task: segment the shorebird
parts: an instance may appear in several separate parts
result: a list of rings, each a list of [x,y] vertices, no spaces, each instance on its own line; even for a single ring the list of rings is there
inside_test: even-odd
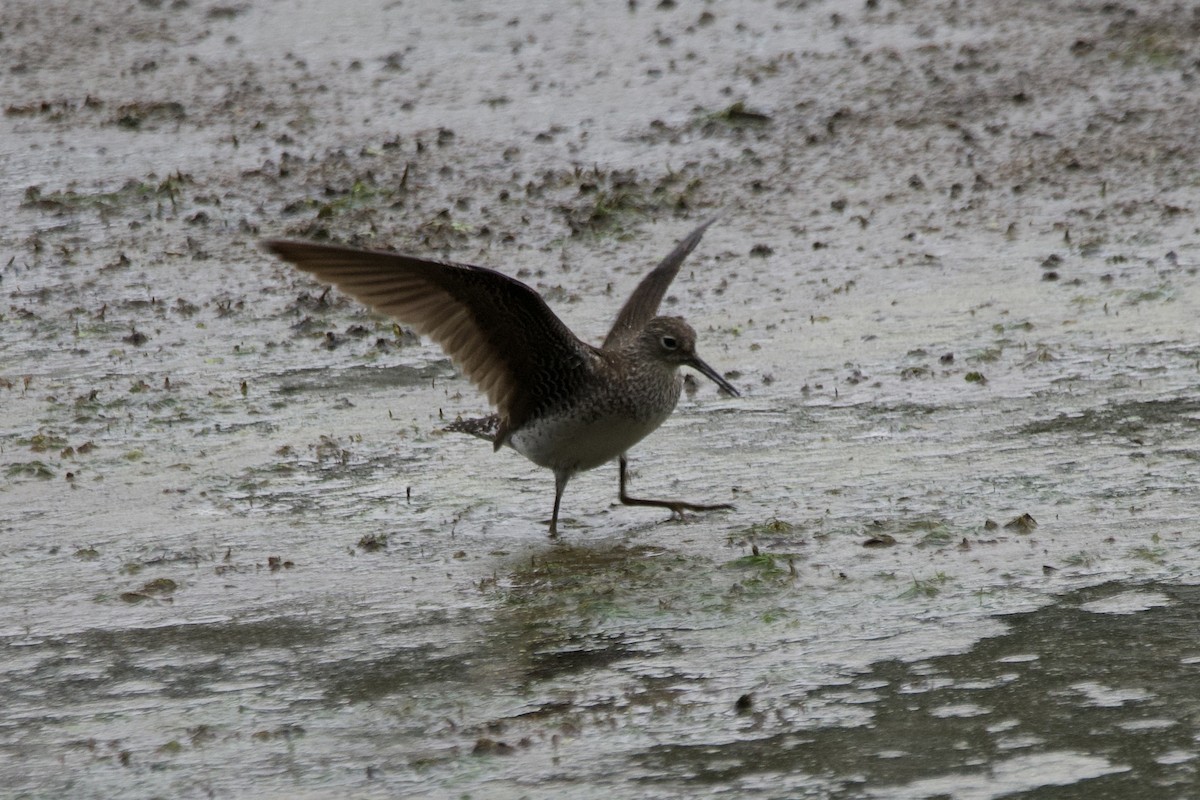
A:
[[[456,422],[448,429],[469,433],[491,441],[496,451],[505,444],[555,474],[555,496],[548,534],[557,538],[560,504],[567,482],[577,473],[619,459],[619,498],[622,504],[666,508],[681,519],[684,511],[731,509],[732,505],[635,498],[627,495],[627,451],[662,424],[676,406],[683,383],[678,367],[692,367],[734,397],[739,391],[696,354],[696,332],[680,317],[656,316],[659,305],[682,264],[714,220],[710,220],[693,231],[643,279],[621,309],[600,348],[578,339],[530,286],[489,268],[383,252],[297,241],[271,240],[264,244],[275,255],[437,342],[472,383],[485,393],[497,413],[487,417]]]

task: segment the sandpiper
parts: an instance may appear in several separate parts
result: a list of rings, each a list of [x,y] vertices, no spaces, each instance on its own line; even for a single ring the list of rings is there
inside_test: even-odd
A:
[[[555,475],[555,496],[548,534],[556,538],[560,504],[567,481],[577,473],[619,458],[619,500],[624,504],[667,508],[681,518],[683,511],[730,509],[732,505],[635,498],[626,494],[627,451],[662,424],[675,408],[682,389],[681,365],[696,369],[732,396],[739,391],[695,353],[696,333],[681,317],[655,316],[661,301],[682,264],[714,220],[709,220],[689,234],[655,269],[648,273],[625,303],[600,348],[579,340],[529,285],[488,268],[377,251],[284,240],[270,240],[264,245],[277,256],[437,342],[469,379],[485,393],[497,412],[489,417],[455,422],[450,428],[491,440],[495,450],[506,444]]]

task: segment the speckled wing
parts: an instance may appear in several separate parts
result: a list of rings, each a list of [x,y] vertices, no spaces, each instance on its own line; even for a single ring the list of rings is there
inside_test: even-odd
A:
[[[682,263],[698,244],[709,226],[716,221],[715,217],[701,225],[680,242],[672,252],[654,269],[644,277],[621,309],[602,346],[606,350],[618,349],[635,336],[657,313],[664,295],[677,274]]]
[[[495,270],[451,262],[429,260],[380,251],[363,250],[305,242],[274,240],[264,243],[269,251],[374,309],[393,318],[436,341],[465,375],[485,393],[502,418],[495,445],[504,445],[509,433],[537,414],[558,404],[589,376],[595,349],[578,339],[552,311],[532,288]]]

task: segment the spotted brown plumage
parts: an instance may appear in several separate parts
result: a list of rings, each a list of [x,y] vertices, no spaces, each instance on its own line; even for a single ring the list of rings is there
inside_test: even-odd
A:
[[[271,240],[265,246],[281,258],[437,342],[470,381],[481,389],[497,411],[492,417],[455,422],[449,428],[489,439],[496,450],[507,444],[556,475],[556,493],[549,534],[555,537],[562,494],[571,475],[617,458],[621,461],[619,497],[624,504],[666,507],[677,513],[730,506],[630,498],[626,493],[626,451],[660,425],[673,410],[681,391],[680,365],[696,369],[734,396],[739,392],[695,353],[695,332],[682,318],[654,316],[683,261],[699,242],[711,219],[692,232],[644,279],[623,306],[601,348],[594,347],[575,336],[530,286],[489,268],[378,251],[306,242]]]

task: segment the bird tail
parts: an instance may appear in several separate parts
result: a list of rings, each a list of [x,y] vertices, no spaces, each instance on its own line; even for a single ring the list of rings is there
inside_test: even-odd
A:
[[[497,413],[486,417],[465,419],[460,417],[445,427],[445,431],[469,434],[495,444],[500,428],[501,418]]]

